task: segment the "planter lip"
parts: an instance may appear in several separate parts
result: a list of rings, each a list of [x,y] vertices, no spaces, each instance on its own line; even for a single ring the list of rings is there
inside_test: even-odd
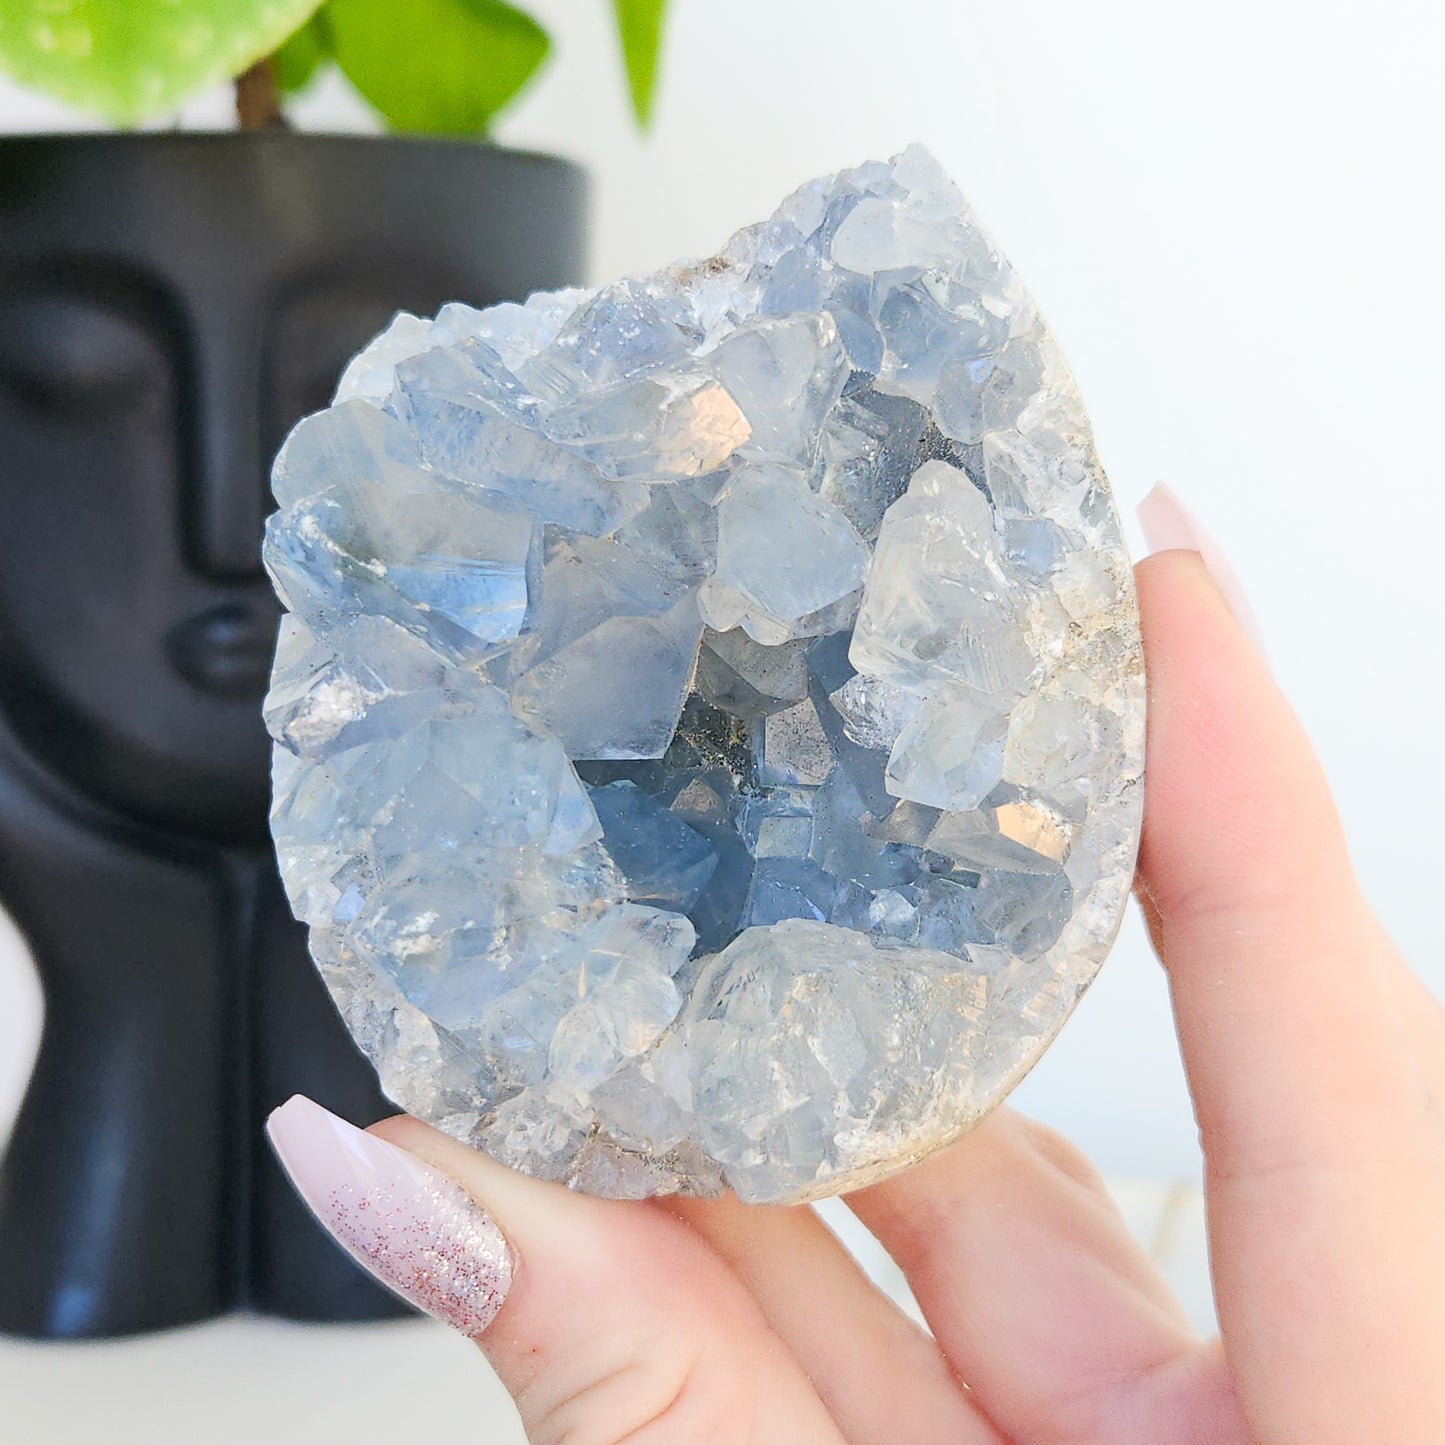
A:
[[[338,151],[397,150],[449,152],[550,168],[585,176],[585,166],[570,157],[478,139],[430,135],[295,130],[275,128],[256,131],[224,130],[109,131],[99,130],[12,132],[0,135],[0,151],[36,147],[62,149],[73,146],[89,148],[197,150],[210,149],[281,150],[295,148]]]

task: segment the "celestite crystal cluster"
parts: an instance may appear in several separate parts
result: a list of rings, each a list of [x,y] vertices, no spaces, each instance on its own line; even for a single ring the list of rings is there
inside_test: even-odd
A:
[[[266,560],[287,609],[266,717],[276,743],[274,831],[285,883],[337,1005],[396,1103],[519,1168],[607,1196],[733,1190],[749,1201],[801,1200],[869,1182],[930,1152],[977,1122],[1039,1055],[1097,969],[1118,926],[1136,849],[1141,797],[1143,676],[1130,574],[1112,502],[1071,375],[1028,295],[930,155],[919,148],[806,186],[713,258],[639,279],[478,310],[454,303],[429,321],[402,313],[347,369],[333,406],[298,425],[276,461]]]

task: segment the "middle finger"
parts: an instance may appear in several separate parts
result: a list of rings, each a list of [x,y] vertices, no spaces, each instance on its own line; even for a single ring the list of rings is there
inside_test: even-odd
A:
[[[808,1206],[747,1206],[728,1196],[717,1200],[673,1200],[669,1206],[719,1253],[757,1300],[770,1325],[791,1349],[847,1440],[864,1445],[886,1440],[901,1445],[1003,1445],[947,1363],[933,1340],[875,1288],[834,1235]]]
[[[959,1143],[900,1175],[848,1197],[848,1204],[902,1267],[943,1352],[972,1387],[983,1410],[1008,1438],[1026,1440],[1207,1441],[1221,1445],[1246,1438],[1220,1356],[1200,1345],[1160,1275],[1131,1235],[1093,1168],[1065,1141],[1009,1109],[999,1109]]]

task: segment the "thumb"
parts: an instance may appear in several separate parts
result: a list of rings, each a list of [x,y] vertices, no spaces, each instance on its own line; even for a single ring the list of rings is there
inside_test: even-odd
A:
[[[267,1127],[277,1154],[308,1207],[356,1259],[404,1297],[476,1340],[513,1396],[532,1443],[748,1439],[762,1445],[840,1445],[841,1438],[805,1376],[740,1282],[698,1236],[655,1204],[597,1200],[513,1172],[478,1152],[404,1115],[360,1131],[300,1095],[273,1113]]]

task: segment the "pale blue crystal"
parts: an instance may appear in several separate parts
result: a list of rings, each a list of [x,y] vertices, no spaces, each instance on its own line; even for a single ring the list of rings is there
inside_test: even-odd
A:
[[[716,578],[743,598],[748,611],[780,624],[794,623],[848,596],[861,586],[868,567],[868,550],[841,511],[813,493],[801,471],[771,464],[749,464],[738,467],[718,505],[719,528]]]
[[[1144,687],[1131,582],[1117,520],[1071,376],[1026,291],[932,157],[918,149],[806,185],[712,259],[605,286],[479,309],[456,301],[430,319],[403,313],[346,368],[333,406],[298,425],[277,458],[265,560],[287,609],[265,716],[275,742],[273,828],[284,882],[338,1008],[395,1102],[516,1168],[616,1197],[732,1189],[748,1200],[795,1201],[873,1181],[939,1147],[980,1118],[1044,1048],[1104,958],[1128,890],[1139,822]]]
[[[707,885],[718,863],[717,852],[705,838],[627,779],[589,790],[591,803],[601,829],[603,844],[624,879],[629,897],[642,902],[686,913]]]

